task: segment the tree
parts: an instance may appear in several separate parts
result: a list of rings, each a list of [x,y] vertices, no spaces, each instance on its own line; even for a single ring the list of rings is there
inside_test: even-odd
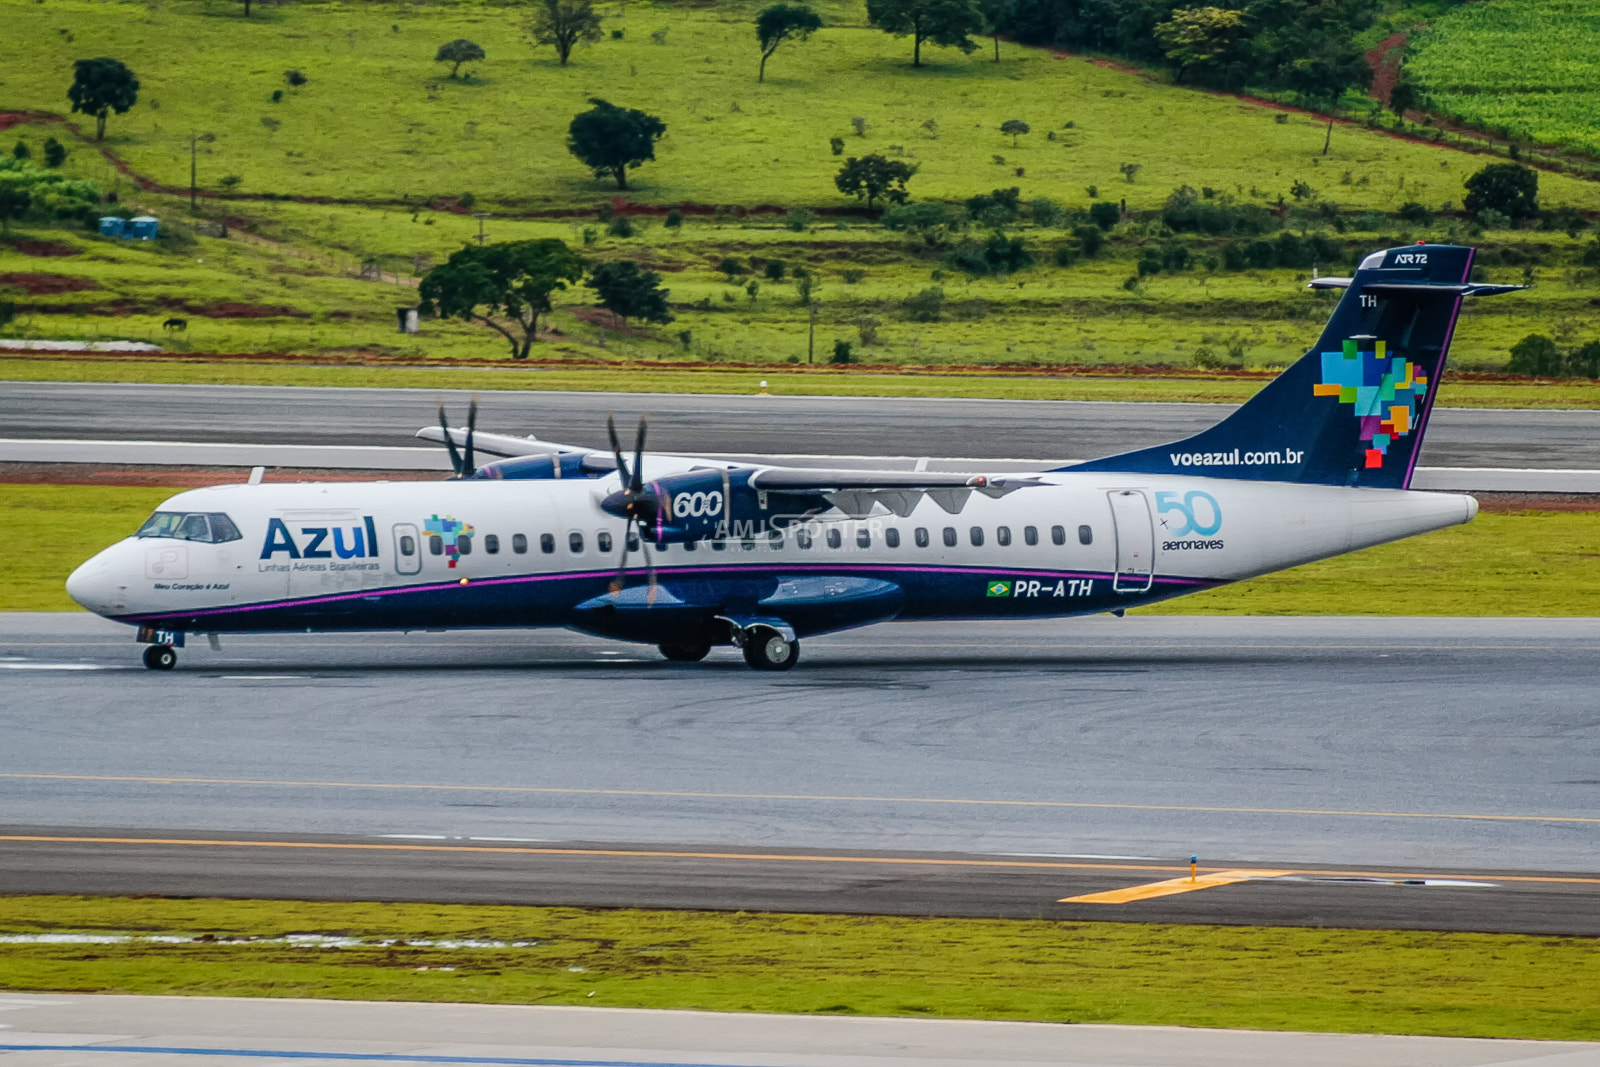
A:
[[[1538,176],[1535,170],[1512,163],[1487,165],[1466,180],[1465,187],[1469,190],[1463,206],[1469,214],[1478,215],[1487,210],[1494,210],[1514,221],[1535,217],[1538,212]]]
[[[1388,108],[1393,114],[1402,119],[1407,111],[1416,110],[1421,106],[1421,95],[1414,84],[1403,73],[1390,90]]]
[[[632,318],[663,324],[673,321],[667,301],[670,292],[659,288],[660,274],[641,270],[636,263],[629,261],[616,261],[597,264],[590,272],[589,284],[601,297],[601,305],[624,320]]]
[[[31,204],[31,195],[28,187],[20,182],[0,182],[0,232],[9,232],[9,225],[12,220],[19,220],[27,214]]]
[[[13,158],[19,161],[25,161],[31,157],[31,150],[27,144],[23,139],[19,138],[12,151]]]
[[[110,113],[124,114],[135,104],[140,84],[130,69],[120,61],[113,58],[100,58],[75,61],[75,78],[67,93],[72,103],[71,111],[94,115],[97,123],[96,142],[103,139],[106,121]]]
[[[1166,58],[1176,66],[1176,80],[1181,83],[1190,72],[1217,73],[1238,57],[1241,43],[1246,33],[1244,12],[1213,7],[1203,7],[1175,11],[1170,19],[1155,27],[1155,36],[1165,50]]]
[[[1510,349],[1508,369],[1511,373],[1545,377],[1559,376],[1562,372],[1564,360],[1554,341],[1545,335],[1529,334]]]
[[[784,41],[791,39],[803,41],[822,26],[822,20],[811,8],[803,4],[777,3],[761,11],[757,19],[756,27],[761,54],[758,82],[764,81],[764,70],[766,62]]]
[[[435,57],[435,62],[449,62],[453,64],[450,78],[454,79],[458,77],[459,68],[463,63],[481,61],[487,58],[484,50],[474,42],[465,38],[460,38],[448,42],[440,46]]]
[[[593,109],[576,115],[569,126],[568,148],[570,152],[593,171],[596,178],[613,176],[619,189],[627,190],[626,171],[654,158],[654,143],[666,132],[666,126],[659,118],[636,109],[623,109],[599,98],[590,98]]]
[[[849,157],[836,176],[835,183],[840,192],[865,200],[868,208],[872,208],[878,199],[884,199],[893,204],[903,204],[909,196],[904,184],[916,173],[916,167],[897,160],[889,160],[880,154],[872,154],[859,158]]]
[[[573,47],[580,41],[594,42],[600,40],[602,17],[596,13],[590,0],[539,0],[526,30],[536,43],[552,45],[556,48],[560,66],[566,67]]]
[[[945,47],[954,47],[969,55],[979,47],[970,39],[969,34],[982,32],[985,26],[984,17],[975,0],[868,0],[869,23],[895,36],[912,35],[914,40],[913,67],[921,67],[920,50],[924,40]]]
[[[1017,0],[978,0],[979,9],[986,22],[986,31],[992,38],[994,53],[993,62],[1000,63],[999,40],[1001,35],[1010,33],[1017,6]]]
[[[1027,122],[1017,119],[1011,119],[1003,122],[1000,128],[1002,133],[1013,136],[1013,146],[1017,147],[1017,138],[1021,135],[1029,133],[1031,128]]]
[[[51,136],[46,141],[43,148],[45,165],[50,168],[59,168],[65,161],[67,154],[66,149],[55,137]]]
[[[500,333],[509,342],[514,359],[525,359],[536,338],[539,316],[551,310],[551,294],[584,277],[585,261],[558,239],[536,239],[465,247],[425,275],[419,291],[422,306],[440,315],[478,321]]]

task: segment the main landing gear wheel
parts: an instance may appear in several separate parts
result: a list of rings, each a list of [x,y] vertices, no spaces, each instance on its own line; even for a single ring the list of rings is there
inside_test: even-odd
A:
[[[670,661],[687,663],[700,661],[707,656],[711,648],[710,643],[663,643],[657,647],[664,657]]]
[[[799,641],[790,641],[776,631],[765,627],[756,627],[747,637],[743,646],[744,658],[750,667],[757,670],[774,671],[785,671],[793,667],[799,656]]]
[[[171,645],[149,645],[143,653],[143,661],[146,668],[153,670],[171,670],[177,662],[176,650]]]

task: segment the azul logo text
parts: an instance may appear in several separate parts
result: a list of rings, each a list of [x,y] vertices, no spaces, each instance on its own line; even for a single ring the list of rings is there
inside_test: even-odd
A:
[[[374,518],[366,515],[359,526],[299,525],[297,534],[280,518],[271,518],[259,559],[268,561],[281,553],[292,559],[344,559],[377,557],[379,553]]]

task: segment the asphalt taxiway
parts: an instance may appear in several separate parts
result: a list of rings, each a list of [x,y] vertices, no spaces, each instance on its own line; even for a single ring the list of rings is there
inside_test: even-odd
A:
[[[809,641],[794,673],[758,676],[730,654],[690,667],[668,664],[650,650],[560,632],[226,637],[221,652],[191,645],[172,674],[143,671],[129,629],[80,615],[0,616],[1,817],[11,837],[115,839],[0,842],[0,890],[280,891],[355,898],[412,879],[420,898],[1109,917],[1600,933],[1600,779],[1595,779],[1600,620],[1143,618],[980,624],[895,624]],[[1190,854],[1201,857],[1201,877],[1246,872],[1212,886],[1117,901],[1062,901],[1185,878]]]
[[[630,424],[642,410],[652,413],[651,448],[688,453],[930,456],[987,459],[1085,459],[1174,440],[1209,426],[1234,409],[1222,404],[1096,402],[496,391],[483,394],[481,428],[582,445],[603,445],[605,413],[613,410],[620,424]],[[0,424],[10,438],[70,438],[340,446],[400,446],[413,444],[416,429],[434,423],[437,400],[445,398],[462,418],[468,394],[441,390],[317,388],[146,384],[5,382],[0,390]],[[1600,469],[1600,411],[1495,410],[1439,408],[1432,413],[1420,463],[1433,467]]]
[[[180,1063],[193,1067],[259,1063],[493,1064],[528,1067],[965,1067],[996,1063],[1092,1067],[1345,1067],[1584,1067],[1600,1061],[1600,1043],[1213,1030],[1182,1028],[634,1010],[587,1007],[341,1002],[279,999],[231,1000],[202,997],[46,995],[0,995],[0,1061],[30,1067]]]

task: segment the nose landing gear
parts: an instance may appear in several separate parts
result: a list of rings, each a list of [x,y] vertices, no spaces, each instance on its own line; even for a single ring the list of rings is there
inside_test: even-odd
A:
[[[148,645],[143,654],[143,661],[146,668],[153,670],[172,670],[177,661],[176,651],[171,645],[157,644]]]

